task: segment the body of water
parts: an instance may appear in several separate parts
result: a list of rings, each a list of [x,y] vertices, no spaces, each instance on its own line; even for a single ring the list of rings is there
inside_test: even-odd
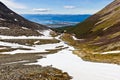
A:
[[[50,27],[60,27],[65,26],[74,25],[78,23],[83,21],[89,17],[91,16],[89,15],[62,15],[48,14],[22,14],[22,16],[31,21],[46,25]]]

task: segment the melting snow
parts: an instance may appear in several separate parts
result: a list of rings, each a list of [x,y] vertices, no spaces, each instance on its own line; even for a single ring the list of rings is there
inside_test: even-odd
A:
[[[67,48],[69,49],[63,50],[55,54],[48,55],[47,58],[39,59],[37,63],[33,63],[33,64],[37,64],[45,66],[52,65],[52,66],[60,69],[67,72],[72,76],[73,76],[73,79],[71,80],[119,80],[120,78],[120,66],[112,64],[97,63],[89,62],[84,61],[77,56],[72,53],[71,49],[74,49],[71,47]],[[65,43],[64,45],[66,45]]]
[[[19,21],[16,19],[14,19],[14,21]]]
[[[40,42],[41,41],[35,41],[34,44],[36,44]]]
[[[10,13],[12,15],[15,13]]]
[[[81,40],[81,41],[85,39],[79,39],[74,36],[71,37],[75,40]]]
[[[29,28],[23,27],[21,28],[27,30]]]
[[[46,30],[41,33],[44,34],[44,36],[51,37],[50,32],[52,31],[50,30]]]
[[[2,47],[1,49],[0,47],[0,50],[4,49],[8,49],[6,47]]]
[[[78,56],[73,54],[71,50],[74,50],[74,48],[66,44],[65,44],[62,40],[61,45],[67,46],[65,47],[69,47],[68,49],[62,50],[58,52],[55,54],[48,55],[47,58],[39,59],[37,63],[32,63],[32,65],[35,64],[45,66],[52,65],[52,66],[60,69],[67,72],[72,76],[73,76],[73,79],[71,80],[119,80],[120,78],[120,66],[114,64],[98,63],[88,62],[84,61],[79,57]],[[56,38],[58,38],[57,36]],[[29,65],[31,65],[30,63]]]
[[[101,54],[111,54],[116,53],[120,53],[120,50],[116,51],[114,51],[104,52]]]
[[[17,50],[9,52],[7,53],[11,54],[15,54],[19,52],[22,53],[20,52],[28,53],[35,52],[33,53],[38,52],[42,52],[47,50],[45,49],[54,49],[58,46],[64,45],[62,46],[66,47],[70,47],[68,49],[62,50],[58,52],[55,54],[48,55],[47,58],[39,59],[37,63],[33,63],[33,64],[37,64],[45,66],[52,65],[54,66],[52,67],[55,67],[67,72],[72,76],[73,76],[73,80],[119,80],[120,78],[120,66],[112,64],[98,63],[88,62],[84,61],[79,57],[73,54],[71,50],[74,50],[74,48],[66,44],[62,41],[60,43],[50,44],[39,45],[29,46],[22,45],[16,44],[11,43],[3,42],[0,41],[0,45],[2,46],[6,46],[5,45],[10,47],[17,48],[27,48],[32,50]],[[17,37],[18,40],[18,38],[21,39],[29,39],[29,37]],[[44,39],[45,37],[46,35],[48,38],[49,34],[48,36],[49,31],[47,32],[42,32],[45,34]],[[8,39],[17,38],[12,36],[13,37],[8,37]],[[7,38],[7,35],[6,37],[4,36],[5,37],[0,36],[3,38]],[[56,37],[56,39],[59,39],[59,37]],[[120,51],[116,51],[116,52],[120,52]],[[35,39],[35,36],[34,37]]]
[[[5,27],[0,27],[0,29],[9,29],[11,28]]]
[[[18,49],[13,51],[7,52],[3,52],[0,54],[11,54],[24,53],[36,53],[49,52],[45,50],[48,49],[56,49],[57,46],[60,46],[64,44],[61,42],[60,43],[48,44],[39,45],[29,46],[22,45],[13,43],[3,42],[0,41],[0,46],[4,46],[5,45],[12,48],[19,48],[32,49],[30,50],[22,50]],[[65,45],[64,47],[66,47]]]
[[[5,19],[1,18],[0,19],[0,20],[5,21]]]
[[[43,36],[47,37],[51,37],[50,32],[53,30],[48,29],[50,30],[39,31],[38,29],[37,32],[40,32],[38,33],[43,34]]]

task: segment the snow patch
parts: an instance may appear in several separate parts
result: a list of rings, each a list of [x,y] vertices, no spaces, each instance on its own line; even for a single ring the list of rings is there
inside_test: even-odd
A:
[[[111,51],[100,53],[103,54],[112,54],[117,53],[115,54],[120,53],[120,50],[116,51]]]
[[[12,15],[15,13],[10,13]]]
[[[6,47],[2,47],[1,49],[0,47],[0,50],[7,49]]]
[[[50,32],[53,30],[48,29],[50,30],[45,30],[41,31],[37,30],[37,32],[40,32],[38,33],[43,34],[43,36],[47,37],[51,37]]]
[[[25,53],[23,54],[27,53],[25,54],[29,53],[27,54],[32,53],[34,53],[32,54],[37,53],[42,53],[47,52],[49,51],[41,50],[18,50],[20,49],[9,52],[4,52],[1,54],[14,54]]]
[[[31,49],[35,49],[33,47],[22,45],[16,43],[12,43],[4,42],[0,41],[0,46],[5,46],[13,48],[24,48]]]
[[[74,51],[74,48],[66,44],[61,40],[60,44],[66,46],[70,48],[65,49],[60,51],[55,54],[48,55],[47,57],[42,59],[38,59],[38,62],[30,64],[27,65],[31,65],[36,64],[38,65],[47,66],[51,65],[56,68],[60,69],[66,72],[69,72],[67,73],[73,77],[73,79],[71,80],[119,80],[120,78],[119,73],[120,75],[120,66],[114,64],[98,63],[88,62],[84,61],[79,57],[78,56],[73,54],[72,51],[73,49]],[[55,37],[58,38],[59,38],[59,36]]]
[[[14,19],[14,21],[19,21],[16,19]]]
[[[3,42],[0,41],[0,46],[4,46],[5,45],[12,48],[19,48],[32,49],[30,50],[22,50],[18,49],[13,51],[7,52],[3,52],[0,54],[11,54],[24,53],[36,53],[49,52],[45,50],[50,49],[58,49],[55,47],[63,45],[63,42],[51,44],[35,45],[33,46],[27,46],[13,43]],[[64,47],[66,47],[65,44]]]
[[[52,31],[50,30],[46,30],[42,32],[43,35],[49,37],[51,37],[50,32]]]
[[[5,19],[1,18],[0,19],[1,21],[5,21]]]
[[[80,40],[81,41],[85,39],[79,39],[74,36],[71,37],[75,40]]]
[[[73,80],[119,80],[120,78],[120,66],[112,64],[108,64],[98,63],[88,62],[84,61],[79,57],[78,56],[73,54],[71,50],[74,50],[74,48],[66,44],[61,40],[61,42],[60,43],[48,44],[40,45],[28,46],[16,44],[11,43],[3,42],[0,41],[0,45],[2,46],[6,46],[5,45],[10,47],[17,48],[28,48],[32,50],[17,50],[9,52],[9,54],[15,54],[19,52],[22,53],[22,52],[25,53],[29,53],[34,52],[32,53],[38,52],[42,52],[47,50],[45,49],[54,49],[58,46],[64,45],[62,46],[66,47],[70,47],[67,49],[65,49],[60,51],[55,54],[48,55],[47,58],[39,59],[37,63],[33,63],[33,64],[37,64],[45,66],[52,65],[54,65],[52,66],[60,69],[64,71],[69,73],[72,77],[73,75]],[[54,37],[57,39],[59,39],[60,36],[56,36],[58,37]],[[12,62],[15,63],[17,62]],[[120,52],[119,50],[118,52]],[[8,38],[9,40],[9,37]]]
[[[25,27],[24,27],[21,28],[27,30],[29,29]]]
[[[34,44],[36,44],[40,42],[41,41],[35,41]]]
[[[47,58],[39,59],[37,63],[32,63],[32,65],[35,64],[45,66],[51,65],[56,68],[60,69],[66,72],[68,72],[68,74],[69,74],[74,78],[71,80],[119,80],[120,78],[119,73],[120,75],[120,66],[112,64],[98,63],[88,62],[84,61],[79,57],[76,55],[74,55],[70,49],[74,49],[74,48],[69,46],[69,48],[56,53],[57,54],[52,54],[47,56]],[[66,45],[65,43],[64,45]]]
[[[0,27],[0,29],[9,29],[11,28],[5,27]]]

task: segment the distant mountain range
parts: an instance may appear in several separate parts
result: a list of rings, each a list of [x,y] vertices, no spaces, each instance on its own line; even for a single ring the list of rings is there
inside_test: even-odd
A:
[[[46,25],[53,28],[54,27],[60,27],[65,26],[74,25],[85,20],[86,19],[92,15],[87,14],[79,15],[75,14],[77,15],[68,15],[54,14],[22,14],[23,17],[27,18],[27,19],[32,21],[35,22]]]

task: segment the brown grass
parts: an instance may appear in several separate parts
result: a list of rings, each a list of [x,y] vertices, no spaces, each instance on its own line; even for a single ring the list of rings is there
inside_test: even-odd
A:
[[[99,47],[95,46],[89,45],[89,43],[83,43],[73,40],[73,39],[70,34],[65,34],[61,37],[62,39],[63,40],[70,45],[71,45],[75,48],[77,49],[73,51],[74,54],[79,56],[80,57],[84,60],[88,61],[97,62],[107,63],[120,64],[120,54],[119,53],[117,54],[98,54],[102,52],[103,51],[97,51],[96,53],[96,49]]]

